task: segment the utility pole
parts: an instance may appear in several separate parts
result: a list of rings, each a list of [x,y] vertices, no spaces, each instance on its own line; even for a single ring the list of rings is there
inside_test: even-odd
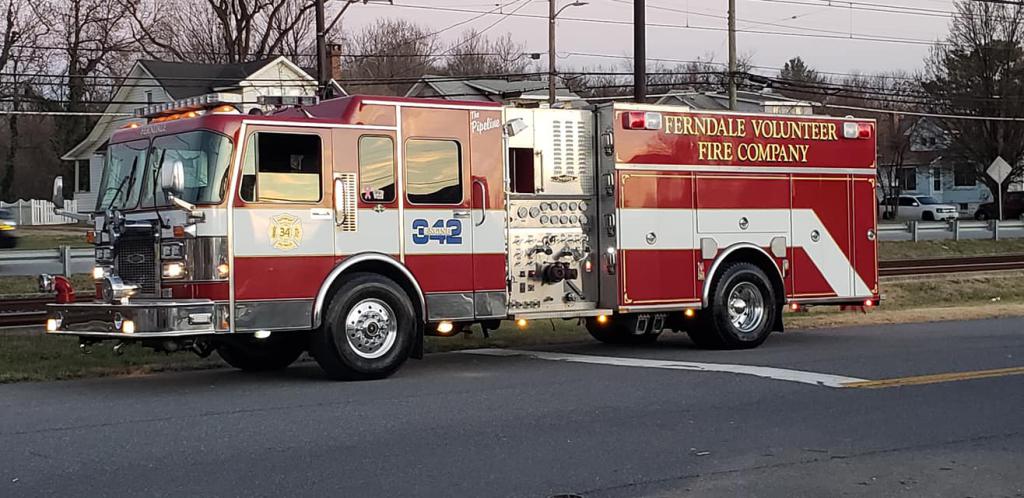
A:
[[[318,94],[325,97],[330,80],[329,65],[327,52],[326,39],[325,0],[315,0],[315,16],[317,63],[318,83]]]
[[[729,0],[728,13],[728,33],[729,55],[729,75],[728,80],[729,90],[729,109],[735,111],[737,106],[737,92],[736,75],[737,67],[736,44],[736,17],[735,0]]]
[[[549,6],[549,69],[548,73],[549,85],[549,106],[553,106],[557,103],[556,66],[556,25],[557,17],[566,9],[572,7],[581,7],[589,4],[585,1],[575,1],[556,10],[556,4],[557,0],[548,0]]]
[[[549,59],[548,83],[549,97],[549,106],[554,107],[557,101],[556,76],[556,0],[549,0]]]
[[[645,103],[647,96],[646,46],[646,31],[645,0],[634,0],[634,98],[637,103]]]

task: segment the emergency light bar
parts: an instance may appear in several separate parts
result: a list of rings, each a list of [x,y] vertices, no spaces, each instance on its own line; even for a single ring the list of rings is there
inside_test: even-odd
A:
[[[319,103],[319,98],[316,96],[307,96],[259,96],[257,100],[258,104],[262,106],[288,107],[293,106],[312,106]]]
[[[203,110],[212,107],[224,105],[235,105],[241,103],[241,95],[222,93],[211,93],[198,96],[181,99],[166,103],[155,104],[140,108],[135,110],[135,117],[140,118],[151,118],[191,111]]]

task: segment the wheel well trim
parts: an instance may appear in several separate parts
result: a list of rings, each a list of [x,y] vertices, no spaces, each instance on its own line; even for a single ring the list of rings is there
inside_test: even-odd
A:
[[[759,253],[770,262],[772,267],[775,268],[778,280],[782,285],[783,291],[785,288],[785,280],[779,267],[774,260],[763,248],[748,242],[742,242],[730,246],[725,249],[715,258],[710,269],[706,274],[703,289],[701,301],[704,308],[709,307],[710,291],[711,285],[721,265],[735,252],[742,249],[752,249]],[[786,296],[781,296],[784,300]]]
[[[342,275],[356,265],[368,262],[379,262],[389,265],[400,272],[414,288],[416,293],[414,297],[418,301],[424,323],[427,316],[425,296],[420,285],[408,268],[392,258],[382,253],[367,252],[345,258],[342,262],[330,272],[321,285],[314,302],[313,315],[313,328],[321,326],[323,308],[327,297],[335,281]]]

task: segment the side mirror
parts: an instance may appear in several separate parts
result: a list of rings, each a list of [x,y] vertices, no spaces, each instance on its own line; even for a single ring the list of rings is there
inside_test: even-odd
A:
[[[160,185],[162,190],[171,197],[178,197],[184,189],[185,178],[184,167],[182,161],[176,161],[169,166],[165,166],[161,168],[160,177]]]
[[[65,205],[64,201],[63,188],[63,180],[62,176],[59,176],[54,179],[53,186],[53,194],[52,201],[56,209],[63,209]]]

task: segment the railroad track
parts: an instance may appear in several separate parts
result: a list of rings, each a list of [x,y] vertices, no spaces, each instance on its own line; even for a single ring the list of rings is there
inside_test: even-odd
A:
[[[1000,255],[993,256],[880,261],[879,275],[883,277],[994,271],[1024,270],[1024,255]],[[13,326],[41,325],[45,318],[45,305],[54,302],[54,297],[34,297],[32,298],[6,299],[0,298],[0,327]]]
[[[12,299],[0,298],[0,327],[5,326],[22,326],[27,325],[42,324],[46,316],[45,307],[46,305],[54,302],[54,297],[49,296],[45,297],[20,298]]]
[[[999,255],[989,256],[927,259],[880,261],[879,276],[904,276],[974,272],[1020,270],[1024,270],[1024,255]]]

